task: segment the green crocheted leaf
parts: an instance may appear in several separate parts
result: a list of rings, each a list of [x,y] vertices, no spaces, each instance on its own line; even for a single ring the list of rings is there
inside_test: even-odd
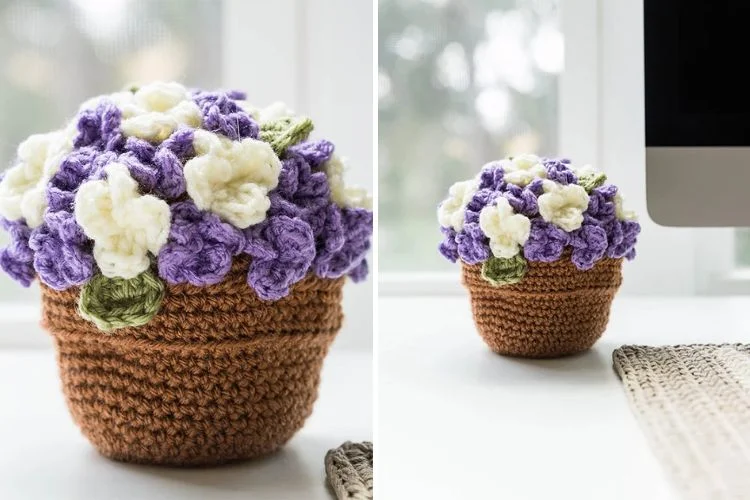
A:
[[[520,253],[511,258],[500,258],[492,257],[483,263],[481,273],[483,278],[493,286],[500,286],[518,283],[522,280],[527,270],[527,263],[524,257]]]
[[[99,329],[108,332],[120,328],[136,326],[140,326],[147,323],[155,316],[159,309],[165,293],[165,284],[148,269],[133,279],[113,278],[108,278],[100,274],[96,275],[82,287],[78,303],[79,313],[83,318],[96,324]]]
[[[601,172],[597,172],[592,174],[583,176],[578,178],[578,184],[585,189],[586,192],[589,193],[593,190],[601,186],[606,182],[607,178],[605,174]]]
[[[308,117],[283,117],[274,120],[261,123],[260,135],[260,139],[269,144],[277,155],[281,156],[287,148],[302,141],[306,140],[313,129],[313,123]]]

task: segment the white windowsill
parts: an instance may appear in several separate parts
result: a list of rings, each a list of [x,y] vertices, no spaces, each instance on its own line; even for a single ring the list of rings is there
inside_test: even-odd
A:
[[[544,499],[640,499],[666,500],[676,498],[627,403],[624,391],[612,367],[612,351],[623,344],[665,344],[750,342],[750,324],[747,320],[750,297],[648,298],[616,297],[607,332],[591,351],[579,356],[556,360],[534,361],[505,358],[489,352],[474,328],[466,293],[458,297],[387,297],[380,299],[379,366],[379,398],[377,471],[382,479],[377,486],[382,498],[483,498],[491,490],[493,498]]]

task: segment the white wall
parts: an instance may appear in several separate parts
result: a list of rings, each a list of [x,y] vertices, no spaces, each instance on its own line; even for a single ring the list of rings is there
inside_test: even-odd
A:
[[[350,182],[373,189],[373,46],[373,9],[371,0],[226,0],[224,68],[224,86],[246,90],[250,101],[259,105],[282,100],[297,112],[310,116],[315,123],[317,136],[332,140],[341,154],[349,158],[352,169],[348,176]],[[373,293],[371,277],[366,283],[345,285],[345,325],[336,343],[337,348],[345,347],[372,348]]]

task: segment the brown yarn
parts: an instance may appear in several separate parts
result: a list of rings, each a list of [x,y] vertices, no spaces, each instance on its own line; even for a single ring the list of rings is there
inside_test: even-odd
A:
[[[602,335],[608,322],[611,303],[621,283],[621,271],[622,259],[602,259],[590,270],[580,272],[570,260],[569,255],[564,255],[562,259],[551,263],[529,262],[527,273],[519,283],[495,288],[481,277],[481,265],[462,265],[463,282],[469,291],[475,324],[484,340],[494,352],[505,355],[535,358],[557,357],[576,353],[589,349]]]
[[[344,279],[326,280],[310,275],[294,286],[289,296],[274,302],[262,301],[246,283],[248,259],[237,259],[231,271],[221,284],[200,288],[189,285],[168,286],[161,310],[147,325],[104,333],[76,313],[78,288],[60,292],[42,285],[42,323],[54,336],[66,401],[73,417],[84,434],[103,455],[114,459],[132,462],[177,465],[207,465],[259,456],[276,450],[292,437],[310,414],[315,401],[323,359],[342,322],[341,299]]]

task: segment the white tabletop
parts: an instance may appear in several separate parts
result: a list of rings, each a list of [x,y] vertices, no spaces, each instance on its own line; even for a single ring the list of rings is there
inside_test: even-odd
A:
[[[380,299],[378,349],[379,409],[376,462],[376,491],[381,499],[487,499],[666,500],[676,498],[635,419],[611,363],[612,350],[624,344],[672,344],[750,341],[750,300],[739,298],[662,299],[653,297],[616,299],[606,336],[589,353],[559,360],[535,361],[505,358],[489,352],[474,328],[466,297],[389,298]]]
[[[332,499],[324,484],[324,455],[328,449],[336,447],[347,440],[372,440],[372,362],[370,353],[337,349],[335,345],[325,363],[320,394],[313,413],[303,429],[279,452],[267,458],[234,465],[203,469],[175,469],[127,465],[102,458],[82,437],[68,415],[60,389],[52,350],[0,350],[0,500],[58,500],[211,499],[296,499],[327,500]]]

